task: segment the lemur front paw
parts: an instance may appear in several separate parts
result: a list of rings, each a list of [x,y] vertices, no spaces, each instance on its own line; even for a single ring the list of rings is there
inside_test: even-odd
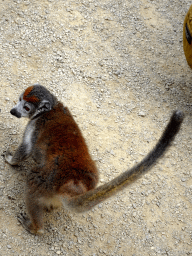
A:
[[[11,165],[16,165],[18,164],[13,162],[13,157],[9,150],[7,151],[6,152],[4,156],[5,157],[5,161]]]

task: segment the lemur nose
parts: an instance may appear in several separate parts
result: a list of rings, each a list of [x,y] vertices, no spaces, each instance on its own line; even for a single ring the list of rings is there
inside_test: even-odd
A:
[[[13,115],[17,114],[16,113],[16,111],[13,107],[13,109],[11,109],[10,113]]]
[[[21,114],[14,108],[12,109],[11,109],[10,113],[18,118],[22,117],[21,116]]]

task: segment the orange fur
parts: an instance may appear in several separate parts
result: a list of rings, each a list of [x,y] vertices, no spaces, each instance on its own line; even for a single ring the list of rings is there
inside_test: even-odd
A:
[[[23,99],[28,102],[33,102],[31,103],[39,102],[39,99],[35,96],[34,95],[30,96],[29,95],[32,90],[33,90],[34,86],[32,86],[28,87],[25,91],[24,96],[23,94]]]

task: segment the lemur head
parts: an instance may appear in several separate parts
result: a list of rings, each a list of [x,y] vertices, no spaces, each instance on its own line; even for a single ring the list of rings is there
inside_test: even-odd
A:
[[[42,114],[43,113],[51,110],[55,104],[57,100],[56,99],[46,88],[40,85],[34,85],[29,87],[20,95],[19,100],[17,104],[14,108],[11,109],[10,113],[18,118],[25,117],[32,119]]]

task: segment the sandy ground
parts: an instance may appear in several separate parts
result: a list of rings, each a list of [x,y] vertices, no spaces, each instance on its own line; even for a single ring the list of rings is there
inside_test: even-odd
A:
[[[45,235],[38,238],[27,233],[17,221],[18,212],[25,212],[25,172],[33,163],[30,159],[18,167],[11,168],[0,155],[0,255],[35,255],[51,255],[97,256],[102,255],[127,256],[170,255],[177,256],[192,255],[192,172],[191,168],[192,128],[191,112],[192,106],[192,72],[186,62],[182,47],[182,30],[184,17],[191,3],[186,0],[131,0],[77,0],[73,1],[49,0],[34,1],[30,0],[0,0],[0,55],[1,99],[0,127],[1,155],[8,148],[15,150],[20,140],[27,121],[14,118],[9,112],[23,90],[34,83],[39,83],[51,90],[71,110],[85,137],[93,157],[100,171],[100,181],[102,185],[139,161],[152,149],[166,125],[173,110],[180,109],[185,112],[186,117],[181,130],[171,148],[150,172],[122,192],[84,214],[74,214],[61,209],[50,214],[45,213]]]

